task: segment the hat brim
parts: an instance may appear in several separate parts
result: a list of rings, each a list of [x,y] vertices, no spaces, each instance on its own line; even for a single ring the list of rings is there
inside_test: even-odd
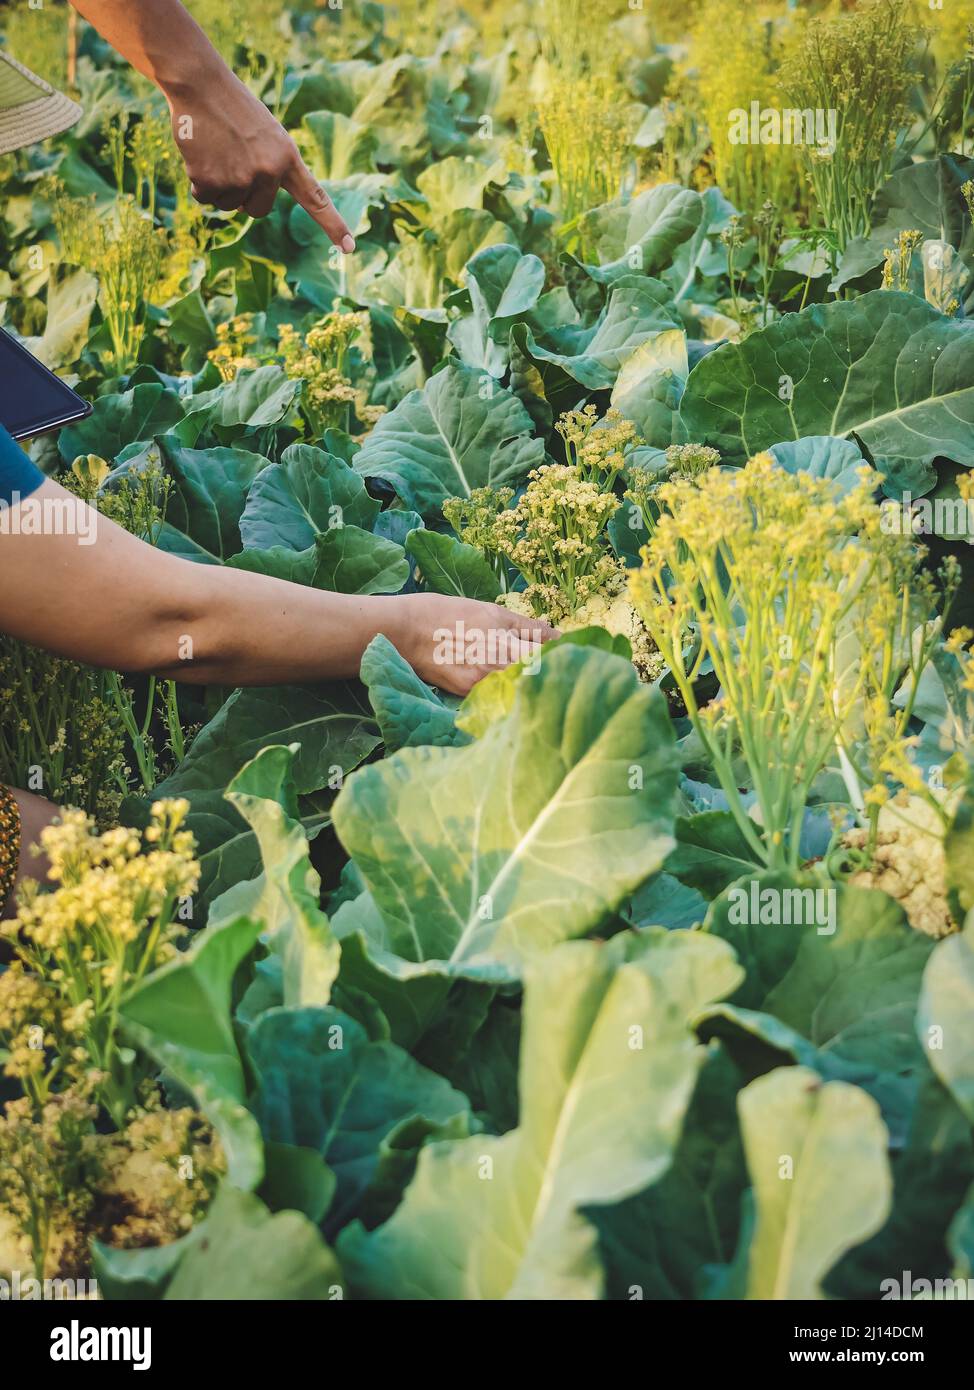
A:
[[[83,108],[77,103],[60,93],[52,93],[11,108],[0,108],[0,156],[59,134],[73,126],[83,116]]]

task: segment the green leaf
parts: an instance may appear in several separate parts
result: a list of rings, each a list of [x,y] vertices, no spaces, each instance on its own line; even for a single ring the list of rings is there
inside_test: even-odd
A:
[[[467,741],[456,727],[454,712],[421,680],[388,639],[379,633],[370,643],[362,658],[360,676],[368,691],[369,699],[376,716],[387,753],[395,752],[402,748],[427,745],[453,746]]]
[[[125,996],[119,1013],[125,1033],[194,1096],[199,1108],[207,1115],[219,1135],[227,1161],[228,1180],[247,1189],[259,1183],[264,1168],[259,1130],[244,1105],[245,1083],[230,1016],[231,986],[236,969],[254,947],[261,925],[245,917],[221,921],[199,933],[186,951],[154,972]]]
[[[449,365],[430,379],[422,390],[411,391],[392,411],[380,417],[356,458],[355,469],[364,477],[379,478],[391,484],[406,504],[425,517],[436,513],[446,498],[469,495],[475,487],[521,481],[544,458],[544,442],[532,437],[532,420],[522,404],[510,393],[495,386],[485,386],[482,374],[461,365]]]
[[[603,1279],[594,1227],[579,1213],[583,1205],[617,1202],[656,1181],[669,1166],[703,1055],[686,1023],[703,1002],[731,988],[737,972],[729,952],[715,951],[701,934],[660,933],[638,943],[622,938],[605,945],[563,943],[527,972],[520,1068],[520,1125],[501,1138],[487,1136],[426,1147],[420,1154],[416,1176],[393,1218],[370,1235],[355,1223],[342,1234],[338,1248],[353,1289],[372,1298],[480,1299],[592,1299],[601,1296]]]
[[[712,903],[705,928],[731,943],[748,976],[729,1004],[761,1011],[810,1040],[816,1047],[874,1073],[904,1075],[923,1065],[914,1030],[914,1019],[922,976],[933,942],[911,928],[901,907],[883,892],[844,885],[818,890],[835,897],[825,899],[823,912],[807,896],[816,892],[813,884],[785,874],[753,873]],[[804,893],[805,921],[787,926],[784,906],[786,893]],[[760,906],[766,901],[778,907],[778,922],[760,921]],[[759,904],[758,920],[754,921],[753,902]],[[793,909],[792,919],[803,915]]]
[[[456,715],[457,728],[475,738],[480,738],[493,723],[509,714],[513,709],[519,684],[523,677],[536,673],[533,659],[526,659],[490,673],[478,682],[463,701]],[[613,636],[601,627],[571,629],[545,645],[545,650],[550,651],[561,645],[590,647],[631,661],[631,647],[623,636]]]
[[[318,535],[346,525],[352,525],[370,531],[379,512],[379,503],[370,498],[360,476],[342,460],[309,445],[291,445],[285,450],[280,462],[266,467],[256,478],[250,490],[240,526],[244,547],[265,550],[282,545],[300,552],[312,545]]]
[[[265,747],[251,762],[247,763],[227,787],[225,797],[252,829],[260,847],[263,871],[259,878],[236,884],[211,905],[210,923],[245,915],[261,924],[261,939],[280,963],[283,1004],[291,1006],[328,1004],[339,967],[340,947],[320,906],[321,880],[310,861],[308,838],[300,822],[292,770],[297,745]]]
[[[47,292],[47,319],[43,335],[39,338],[26,340],[27,348],[49,368],[69,367],[75,363],[87,344],[91,317],[98,299],[99,283],[96,277],[81,269],[54,266],[52,270]]]
[[[237,1301],[331,1300],[342,1297],[342,1275],[335,1257],[325,1244],[315,1225],[296,1210],[272,1214],[256,1196],[223,1186],[205,1220],[205,1237],[194,1243],[180,1262],[164,1298],[192,1302],[212,1300]]]
[[[707,900],[693,888],[683,884],[669,873],[661,871],[639,889],[632,900],[630,914],[634,927],[662,926],[668,928],[689,928],[704,921],[707,910]]]
[[[163,1246],[129,1249],[113,1248],[94,1238],[91,1243],[92,1273],[97,1281],[101,1297],[108,1301],[150,1301],[160,1298],[179,1263],[191,1245],[200,1237],[201,1225],[186,1235]]]
[[[710,900],[715,898],[742,875],[755,872],[758,867],[755,856],[732,814],[726,811],[707,811],[688,817],[678,817],[675,826],[677,844],[666,864],[666,871]]]
[[[500,594],[500,586],[496,575],[480,550],[449,535],[425,529],[413,530],[406,538],[406,547],[420,569],[427,588],[435,592],[491,602]]]
[[[637,1294],[643,1300],[692,1299],[699,1296],[699,1275],[706,1265],[724,1264],[732,1258],[738,1234],[741,1194],[748,1183],[737,1117],[736,1094],[743,1077],[718,1044],[712,1045],[701,1069],[673,1162],[664,1176],[645,1191],[611,1207],[593,1208],[586,1213],[599,1230],[601,1251],[606,1268],[608,1297],[629,1301]]]
[[[686,432],[679,414],[680,403],[689,371],[685,332],[672,329],[663,331],[648,339],[624,362],[613,387],[610,404],[635,425],[644,443],[661,448],[686,442]]]
[[[581,222],[581,233],[586,245],[594,245],[602,264],[583,267],[592,278],[602,283],[613,283],[622,277],[639,271],[649,276],[670,265],[678,247],[693,237],[704,215],[704,204],[700,194],[673,184],[661,184],[644,191],[630,200],[620,199],[598,207],[583,215]]]
[[[860,471],[869,465],[855,441],[827,436],[807,436],[796,440],[790,440],[775,444],[769,451],[777,464],[790,474],[807,473],[812,477],[834,480],[842,493],[846,493],[858,484]]]
[[[322,685],[255,688],[235,691],[193,742],[186,757],[173,774],[155,790],[157,796],[180,796],[196,789],[224,789],[247,762],[269,744],[302,745],[294,764],[295,786],[301,796],[332,786],[378,747],[380,739],[360,684],[356,682],[334,682]]]
[[[913,1105],[904,1142],[893,1144],[890,1155],[893,1177],[893,1206],[888,1221],[870,1240],[849,1253],[831,1273],[826,1285],[827,1294],[840,1298],[873,1299],[885,1293],[884,1283],[896,1271],[913,1269],[935,1277],[949,1270],[948,1242],[950,1225],[974,1177],[974,1149],[970,1123],[943,1086],[928,1073]]]
[[[193,443],[206,431],[218,430],[235,435],[245,429],[256,429],[281,423],[294,405],[299,389],[299,383],[288,378],[281,367],[272,365],[239,372],[233,381],[187,399],[185,424],[180,432],[188,443]]]
[[[173,485],[168,498],[165,521],[158,542],[160,548],[183,557],[206,563],[221,563],[241,550],[240,524],[250,487],[269,461],[261,455],[234,448],[191,449],[183,446],[175,435],[160,437],[141,454],[128,460],[123,469],[137,471],[145,464],[158,459]]]
[[[285,1210],[300,1212],[316,1225],[320,1225],[334,1198],[336,1183],[335,1175],[323,1161],[320,1154],[313,1149],[265,1140],[264,1146],[266,1166],[265,1176],[257,1195],[274,1212]]]
[[[932,1069],[951,1093],[970,1121],[974,1124],[974,939],[971,918],[964,932],[947,938],[938,943],[931,954],[924,973],[916,1021],[917,1034]]]
[[[378,141],[370,128],[339,112],[323,110],[307,113],[301,123],[314,143],[310,162],[317,178],[328,180],[340,180],[357,173],[371,173],[375,170],[374,157]]]
[[[564,342],[565,351],[540,345],[528,328],[524,338],[526,350],[535,361],[551,363],[588,390],[608,390],[612,387],[622,367],[645,342],[667,329],[682,330],[682,323],[670,300],[670,291],[661,281],[641,276],[629,275],[615,282],[610,292],[606,305],[593,327],[585,330],[571,329],[547,335],[550,341]]]
[[[467,264],[464,277],[471,305],[470,312],[462,315],[451,323],[446,335],[463,363],[500,377],[506,368],[508,357],[506,344],[510,325],[535,305],[544,287],[545,269],[542,261],[535,255],[523,255],[516,246],[498,245],[483,249]]]
[[[397,594],[409,578],[410,566],[403,547],[354,525],[343,525],[326,532],[317,538],[317,569],[315,579],[316,587],[348,594]]]
[[[147,383],[121,393],[102,396],[94,401],[92,414],[86,419],[61,431],[58,440],[61,457],[69,464],[79,455],[92,453],[111,461],[117,458],[123,449],[135,442],[148,441],[167,432],[183,418],[184,410],[182,401],[175,392],[155,383]]]
[[[747,1297],[751,1299],[787,1300],[822,1299],[821,1281],[845,1252],[869,1237],[883,1225],[890,1210],[891,1182],[887,1153],[888,1135],[875,1102],[858,1088],[836,1080],[823,1085],[814,1072],[796,1067],[779,1069],[750,1083],[739,1095],[738,1106],[746,1157],[754,1192],[756,1219],[747,1259]]]
[[[944,837],[944,851],[946,863],[946,880],[952,914],[960,923],[974,907],[974,766],[968,766],[964,788]],[[939,693],[943,699],[943,707],[935,711],[936,723],[946,722],[948,713],[946,693],[941,685]]]
[[[278,545],[266,550],[245,549],[228,562],[232,567],[263,574],[326,591],[359,594],[398,593],[407,581],[410,567],[403,546],[355,526],[340,526],[316,537],[314,543],[305,550],[297,551]]]
[[[316,1150],[336,1176],[337,1188],[327,1224],[334,1230],[350,1220],[378,1173],[384,1150],[409,1134],[415,1152],[426,1138],[462,1137],[469,1132],[470,1111],[468,1099],[392,1042],[372,1041],[356,1021],[333,1008],[270,1009],[247,1034],[247,1048],[256,1079],[251,1105],[266,1139]]]
[[[846,438],[855,433],[873,457],[889,455],[927,463],[940,455],[970,466],[974,461],[974,340],[963,322],[948,319],[924,301],[902,292],[875,290],[854,300],[813,305],[800,313],[789,314],[738,343],[727,344],[706,356],[690,371],[681,412],[691,437],[719,449],[728,462],[739,462],[783,440],[818,434]]]
[[[401,976],[435,973],[498,980],[517,980],[523,960],[563,939],[589,931],[607,917],[659,866],[673,843],[670,831],[676,784],[677,753],[663,698],[639,682],[629,661],[565,643],[541,657],[537,673],[519,681],[512,711],[467,748],[409,748],[348,778],[332,812],[337,832],[368,885],[387,930],[382,963]]]

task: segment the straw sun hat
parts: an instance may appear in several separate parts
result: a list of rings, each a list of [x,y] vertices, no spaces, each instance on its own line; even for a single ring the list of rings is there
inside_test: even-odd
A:
[[[75,124],[83,114],[82,107],[57,91],[14,59],[0,46],[0,155],[58,134]]]

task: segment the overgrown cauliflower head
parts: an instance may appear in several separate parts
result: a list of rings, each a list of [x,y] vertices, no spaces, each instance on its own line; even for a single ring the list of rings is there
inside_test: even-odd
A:
[[[642,620],[624,592],[599,593],[586,600],[573,614],[556,618],[542,616],[562,631],[570,631],[592,626],[602,627],[613,636],[623,636],[629,641],[632,651],[632,663],[642,681],[651,682],[659,678],[664,668],[663,660]],[[537,615],[529,597],[524,592],[512,592],[501,596],[496,602],[512,611],[534,619]]]
[[[911,925],[924,934],[938,938],[959,930],[948,906],[943,821],[925,798],[901,793],[881,808],[878,820],[878,834],[871,865],[855,872],[849,880],[857,886],[881,889],[901,904]],[[869,830],[856,828],[845,833],[842,843],[850,849],[866,850]]]

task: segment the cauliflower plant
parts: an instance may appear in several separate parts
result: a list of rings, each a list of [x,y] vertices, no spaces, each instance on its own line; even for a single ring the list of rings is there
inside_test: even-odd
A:
[[[557,620],[557,626],[564,632],[598,625],[614,636],[623,636],[629,641],[632,651],[632,662],[641,680],[650,682],[659,678],[664,668],[663,659],[624,590],[615,594],[605,593],[596,594],[587,600],[572,614]],[[512,611],[532,618],[537,616],[529,597],[523,592],[511,592],[500,597],[497,602]]]
[[[925,797],[902,793],[880,808],[871,862],[851,875],[850,881],[858,886],[881,889],[901,904],[912,926],[927,935],[939,938],[959,930],[948,907],[943,818]],[[856,827],[843,835],[842,842],[849,849],[866,852],[869,840],[869,829]]]

